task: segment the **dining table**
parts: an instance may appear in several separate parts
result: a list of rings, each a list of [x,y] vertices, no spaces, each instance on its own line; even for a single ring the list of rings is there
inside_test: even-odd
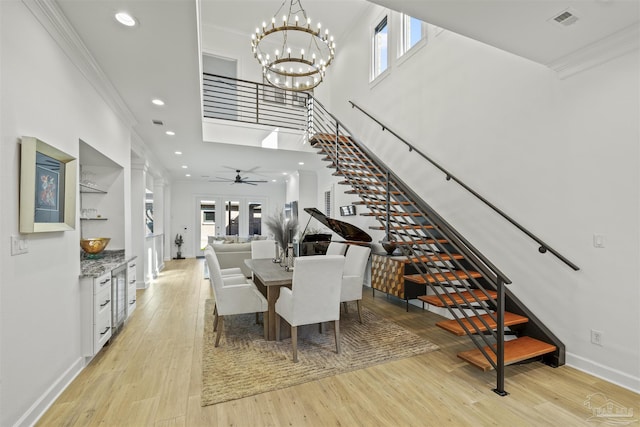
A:
[[[270,259],[245,259],[245,264],[253,273],[253,280],[257,288],[266,297],[268,304],[268,311],[265,316],[264,320],[267,324],[267,340],[275,341],[275,330],[276,318],[275,305],[280,293],[281,286],[291,288],[293,276],[293,271],[288,271],[277,262]],[[281,328],[282,332],[288,331],[288,328]]]

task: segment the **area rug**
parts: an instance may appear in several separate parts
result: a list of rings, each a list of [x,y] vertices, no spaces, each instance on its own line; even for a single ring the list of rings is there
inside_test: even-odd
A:
[[[291,338],[280,341],[266,341],[263,336],[263,326],[255,324],[255,314],[230,316],[224,318],[224,328],[219,347],[214,347],[213,315],[214,301],[210,299],[205,304],[205,323],[202,362],[203,369],[201,405],[205,406],[284,388],[355,370],[432,351],[439,349],[436,345],[362,307],[363,325],[358,322],[355,307],[342,314],[340,323],[341,341],[341,354],[336,354],[333,327],[328,323],[321,335],[316,324],[298,328],[298,363],[292,363]]]

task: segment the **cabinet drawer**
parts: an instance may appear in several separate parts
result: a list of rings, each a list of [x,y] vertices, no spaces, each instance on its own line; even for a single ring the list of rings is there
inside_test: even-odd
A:
[[[108,272],[94,279],[94,294],[98,294],[99,293],[105,289],[111,289],[111,272]]]
[[[105,310],[100,313],[96,318],[96,322],[94,325],[94,352],[97,353],[97,352],[111,336],[111,315],[110,304],[109,306],[109,310]]]
[[[134,282],[134,284],[130,285],[129,285],[127,297],[128,304],[127,311],[127,317],[130,316],[135,309],[137,300],[136,291],[137,289]]]
[[[94,323],[96,323],[99,316],[101,316],[103,312],[111,312],[111,299],[112,297],[110,288],[105,288],[99,293],[94,297]]]
[[[137,280],[136,276],[137,272],[136,261],[131,261],[128,263],[127,276],[127,283],[130,288],[132,286],[137,287]]]

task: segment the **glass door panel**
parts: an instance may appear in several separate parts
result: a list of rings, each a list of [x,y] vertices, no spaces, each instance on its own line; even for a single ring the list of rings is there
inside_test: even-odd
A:
[[[240,207],[240,201],[225,201],[225,235],[239,235]]]
[[[205,248],[208,243],[208,236],[216,236],[216,200],[201,200],[200,203],[200,247],[201,249]]]
[[[248,202],[249,226],[249,236],[262,234],[262,202]]]

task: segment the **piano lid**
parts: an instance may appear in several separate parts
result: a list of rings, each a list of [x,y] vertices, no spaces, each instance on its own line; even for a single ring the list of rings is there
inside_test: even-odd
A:
[[[372,240],[371,236],[354,225],[328,217],[316,208],[304,208],[305,211],[314,218],[346,240],[351,241],[371,242]]]

